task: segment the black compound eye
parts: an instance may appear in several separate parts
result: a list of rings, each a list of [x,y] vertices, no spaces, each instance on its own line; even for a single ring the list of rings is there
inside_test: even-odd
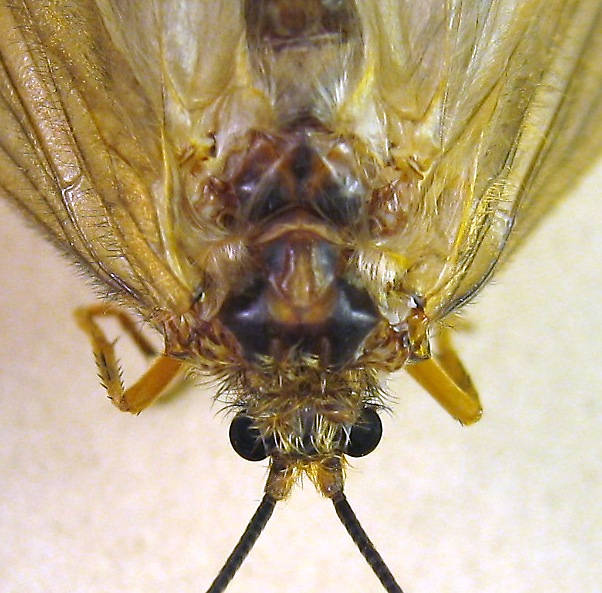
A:
[[[230,426],[229,435],[232,446],[238,455],[250,461],[260,461],[264,459],[268,456],[264,442],[259,431],[253,424],[253,420],[242,411],[234,417]]]
[[[366,455],[373,451],[380,441],[382,434],[382,423],[375,409],[366,407],[363,410],[357,422],[351,428],[349,441],[346,446],[345,453],[352,457],[361,457]]]

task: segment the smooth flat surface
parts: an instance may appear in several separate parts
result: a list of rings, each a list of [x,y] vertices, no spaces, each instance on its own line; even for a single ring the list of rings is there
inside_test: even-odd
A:
[[[355,462],[346,482],[349,500],[406,593],[547,593],[551,591],[596,592],[602,581],[602,466],[602,374],[601,203],[602,169],[586,178],[577,193],[560,205],[497,280],[465,312],[473,330],[459,334],[455,342],[481,393],[486,413],[479,425],[461,429],[404,374],[388,385],[397,399],[392,416],[384,417],[384,438],[376,452]],[[0,238],[0,415],[2,452],[0,466],[0,593],[195,593],[206,589],[244,528],[262,494],[266,466],[243,461],[229,448],[227,419],[211,406],[210,390],[192,386],[177,399],[156,405],[136,418],[120,413],[110,405],[97,381],[88,342],[76,327],[70,311],[94,300],[87,283],[5,204],[1,202],[2,230]],[[334,514],[333,508],[307,485],[282,504],[228,591],[232,592],[379,592],[379,585]],[[127,378],[134,378],[145,366],[124,337],[119,344]]]

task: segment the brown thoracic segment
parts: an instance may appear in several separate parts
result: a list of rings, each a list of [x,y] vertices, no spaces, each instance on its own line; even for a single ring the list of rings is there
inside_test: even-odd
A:
[[[227,193],[237,204],[235,228],[245,228],[252,237],[248,246],[254,266],[247,269],[245,282],[228,296],[222,306],[219,318],[238,340],[248,361],[255,361],[259,356],[281,361],[305,355],[316,356],[326,368],[341,367],[353,358],[358,348],[377,324],[380,316],[367,291],[343,276],[346,264],[346,242],[357,232],[368,181],[364,170],[347,144],[327,135],[319,126],[299,126],[286,136],[255,134],[247,153],[233,158],[226,169]]]
[[[349,144],[329,135],[316,120],[297,122],[296,127],[281,135],[271,135],[255,132],[249,137],[249,147],[243,152],[231,156],[222,177],[225,183],[218,195],[238,206],[238,224],[263,221],[278,212],[297,207],[304,208],[338,227],[356,227],[362,215],[362,205],[369,191],[369,180],[366,168],[370,168],[371,162],[360,162]]]

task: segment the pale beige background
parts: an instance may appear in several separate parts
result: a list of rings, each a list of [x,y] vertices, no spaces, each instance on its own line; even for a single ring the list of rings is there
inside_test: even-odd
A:
[[[551,591],[592,593],[602,588],[601,354],[602,170],[586,179],[578,193],[558,208],[495,283],[465,312],[475,329],[458,337],[457,343],[480,391],[487,412],[479,425],[462,430],[405,376],[389,385],[397,400],[392,417],[385,417],[384,441],[372,455],[356,462],[348,478],[348,498],[407,593],[547,593]],[[265,467],[236,457],[228,442],[228,425],[204,390],[192,387],[176,400],[157,405],[136,418],[119,413],[109,404],[97,382],[88,343],[72,322],[71,309],[94,299],[84,280],[9,209],[0,203],[0,310],[0,412],[2,453],[0,460],[0,592],[5,593],[180,593],[204,591],[236,541],[261,496]],[[230,593],[380,591],[379,586],[328,504],[308,485],[279,507],[258,544],[230,587]],[[143,366],[125,339],[120,341],[127,377],[133,377]]]

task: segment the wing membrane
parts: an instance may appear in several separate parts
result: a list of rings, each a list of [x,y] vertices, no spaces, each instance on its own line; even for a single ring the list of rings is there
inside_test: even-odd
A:
[[[149,99],[161,114],[170,143],[177,152],[187,150],[189,142],[204,143],[209,132],[217,132],[219,114],[215,111],[224,109],[223,104],[217,105],[219,99],[232,93],[232,86],[245,86],[236,78],[237,56],[246,54],[241,2],[215,2],[208,0],[183,1],[173,0],[98,0],[98,4],[113,43],[128,64]]]
[[[157,254],[161,253],[160,234],[148,185],[157,179],[156,165],[160,163],[157,140],[143,130],[138,134],[133,129],[145,114],[152,123],[149,111],[134,103],[140,96],[127,69],[121,68],[119,83],[113,75],[123,64],[107,44],[102,25],[92,7],[81,2],[76,9],[70,4],[33,2],[0,5],[0,13],[3,104],[1,117],[14,133],[4,135],[4,190],[46,227],[61,245],[72,248],[87,266],[106,283],[144,306],[167,306],[171,288],[178,299],[178,281],[170,278]],[[128,106],[116,103],[120,97],[133,96]],[[117,95],[113,86],[121,86]]]
[[[384,1],[363,8],[366,22],[373,23],[375,83],[382,96],[387,116],[387,133],[395,145],[392,153],[398,167],[419,169],[422,180],[413,190],[418,229],[413,234],[403,233],[388,242],[387,248],[410,255],[409,281],[417,293],[426,296],[431,317],[441,317],[468,299],[487,280],[500,256],[508,252],[566,188],[565,179],[574,177],[576,156],[594,151],[602,135],[600,116],[602,72],[598,66],[602,28],[600,0],[502,1],[471,2],[434,0],[422,3]]]
[[[46,0],[21,0],[17,2],[0,1],[0,120],[8,133],[2,137],[2,191],[38,221],[64,250],[71,252],[118,297],[137,307],[147,316],[186,311],[203,276],[202,264],[179,243],[188,236],[175,230],[181,219],[182,195],[197,190],[196,177],[212,147],[213,137],[218,136],[218,158],[240,128],[247,129],[255,110],[241,98],[251,88],[234,56],[244,56],[242,17],[239,3],[120,0],[83,0],[79,2],[53,2]],[[203,252],[204,236],[197,228],[196,252]]]

